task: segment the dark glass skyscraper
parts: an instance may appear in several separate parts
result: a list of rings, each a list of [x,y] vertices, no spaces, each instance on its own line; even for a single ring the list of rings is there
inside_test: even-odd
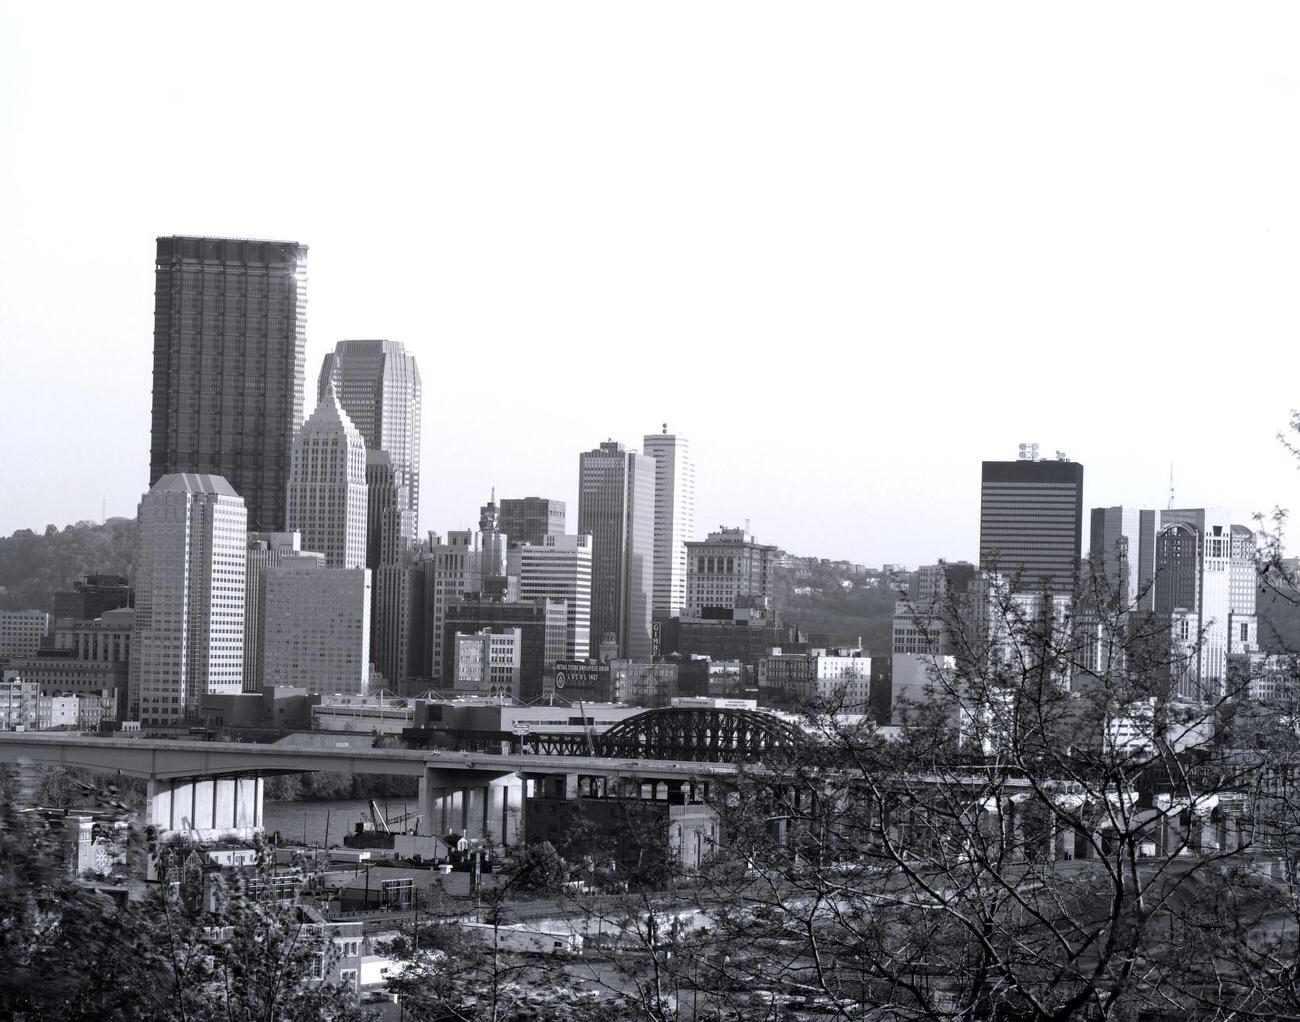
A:
[[[1020,460],[1007,462],[983,461],[981,495],[980,540],[980,566],[1002,575],[1015,591],[1072,595],[1078,578],[1082,535],[1083,466],[1077,462]]]
[[[250,530],[279,532],[285,528],[286,493],[293,441],[303,418],[307,247],[298,243],[193,237],[157,238],[150,486],[169,473],[196,473],[222,476],[244,500]]]
[[[506,534],[511,545],[526,544],[542,546],[546,536],[565,535],[566,502],[537,497],[520,498],[504,498],[499,501],[499,529]]]

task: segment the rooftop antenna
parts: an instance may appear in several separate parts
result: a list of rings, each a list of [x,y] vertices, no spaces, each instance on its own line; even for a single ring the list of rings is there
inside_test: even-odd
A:
[[[662,425],[662,431],[664,435],[667,435],[668,429],[668,425],[665,421]]]
[[[1018,449],[1018,460],[1026,461],[1037,461],[1039,457],[1039,443],[1020,443]]]
[[[1168,509],[1172,510],[1174,506],[1175,495],[1174,478],[1174,470],[1172,460],[1170,466],[1169,486]]]

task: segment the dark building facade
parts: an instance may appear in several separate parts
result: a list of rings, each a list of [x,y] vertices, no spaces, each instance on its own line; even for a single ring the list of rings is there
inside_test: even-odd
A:
[[[511,545],[522,544],[543,545],[546,535],[565,535],[566,506],[563,501],[537,497],[520,498],[503,498],[499,503],[499,530],[506,535]]]
[[[1003,576],[1015,591],[1058,594],[1073,594],[1078,578],[1082,539],[1083,491],[1083,466],[1077,462],[1020,460],[1005,462],[983,461],[980,514],[980,566]]]
[[[408,505],[406,487],[399,483],[388,452],[367,449],[366,469],[368,510],[366,564],[372,573],[370,659],[389,685],[396,689],[410,672],[409,649],[412,610],[410,570],[414,562],[414,512]]]
[[[497,632],[516,627],[521,631],[520,699],[526,702],[542,697],[545,662],[546,615],[544,604],[536,602],[506,602],[468,593],[464,598],[452,603],[447,609],[443,625],[443,675],[441,681],[445,688],[452,689],[454,681],[454,641],[457,633],[471,634],[485,630]]]
[[[56,591],[54,595],[54,616],[57,620],[90,621],[100,617],[107,611],[133,606],[133,595],[127,577],[109,574],[93,574],[77,579],[72,590]]]
[[[739,616],[725,619],[694,621],[675,619],[663,623],[663,651],[664,656],[676,653],[684,657],[703,656],[715,661],[735,660],[751,670],[756,670],[757,664],[777,648],[786,653],[807,653],[809,646],[805,636],[795,627],[781,624],[775,613],[764,616]]]
[[[172,473],[197,473],[223,476],[245,501],[250,531],[279,531],[285,528],[286,493],[293,441],[303,418],[307,247],[298,243],[193,237],[157,238],[150,485]]]

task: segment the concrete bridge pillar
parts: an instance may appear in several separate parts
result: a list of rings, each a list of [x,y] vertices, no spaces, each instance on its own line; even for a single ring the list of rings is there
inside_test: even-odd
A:
[[[228,838],[250,839],[263,830],[263,779],[258,776],[240,777],[174,778],[150,778],[147,787],[147,823],[155,827],[162,838],[180,832],[203,842]]]
[[[523,783],[515,776],[494,780],[487,788],[487,810],[488,820],[487,828],[495,844],[506,846],[518,844],[521,838],[521,828],[523,801]]]
[[[471,839],[485,839],[496,845],[516,844],[521,838],[520,822],[523,803],[523,780],[516,774],[495,777],[482,773],[456,772],[431,768],[426,770],[420,781],[419,798],[421,816],[420,833],[430,833],[441,837],[453,833],[463,833]]]
[[[488,786],[483,784],[469,784],[463,790],[463,821],[462,826],[467,836],[472,839],[490,839],[490,833],[488,829]]]

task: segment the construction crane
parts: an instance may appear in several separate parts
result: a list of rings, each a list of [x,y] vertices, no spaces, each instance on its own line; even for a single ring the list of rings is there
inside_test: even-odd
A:
[[[386,818],[376,801],[372,799],[369,804],[371,819],[375,832],[381,831],[387,834],[395,833],[391,827],[411,821],[417,821],[421,818],[422,814],[418,812],[408,812],[390,819]]]

